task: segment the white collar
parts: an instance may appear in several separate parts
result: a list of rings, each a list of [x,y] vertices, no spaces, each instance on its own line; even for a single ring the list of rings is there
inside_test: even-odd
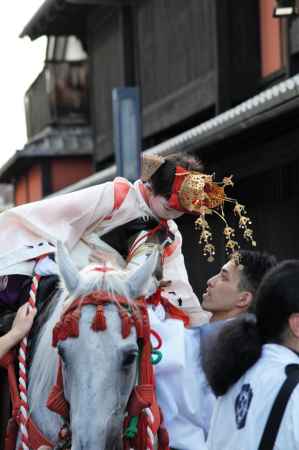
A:
[[[271,359],[269,360],[277,361],[287,364],[292,363],[299,364],[299,358],[297,354],[292,350],[282,345],[271,343],[272,344],[264,344],[262,350],[262,358]]]
[[[137,196],[137,200],[139,204],[140,209],[144,212],[143,217],[144,219],[148,219],[150,217],[154,217],[157,221],[161,221],[160,220],[153,212],[146,202],[141,191],[140,186],[142,184],[142,180],[138,180],[134,182],[134,186]]]

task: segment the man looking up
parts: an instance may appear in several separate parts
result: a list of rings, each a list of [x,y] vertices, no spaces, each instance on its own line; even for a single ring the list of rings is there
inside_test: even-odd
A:
[[[240,264],[236,264],[233,258],[223,265],[219,272],[207,281],[207,288],[203,295],[202,306],[204,310],[209,311],[212,315],[210,323],[217,321],[231,319],[247,311],[250,305],[258,287],[264,275],[270,268],[276,264],[276,257],[255,251],[241,251]]]

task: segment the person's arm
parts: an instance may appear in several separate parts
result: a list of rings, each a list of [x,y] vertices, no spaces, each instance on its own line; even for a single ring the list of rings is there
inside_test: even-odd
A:
[[[30,309],[28,305],[26,304],[19,308],[12,326],[11,330],[2,337],[0,339],[0,359],[19,342],[23,337],[27,335],[30,330],[33,323],[34,318],[36,314],[36,309]]]
[[[184,257],[182,253],[182,237],[180,232],[174,221],[170,220],[168,223],[170,230],[174,236],[174,240],[165,254],[163,269],[163,279],[172,281],[171,282],[170,286],[164,290],[164,295],[177,306],[179,306],[189,315],[191,323],[189,324],[192,326],[197,326],[209,321],[210,314],[203,310],[200,303],[191,286],[188,277],[185,265]]]
[[[112,213],[114,202],[114,182],[108,182],[101,185],[94,186],[78,191],[39,201],[18,206],[10,209],[0,214],[0,266],[11,265],[26,259],[33,259],[36,255],[31,254],[35,245],[42,255],[49,242],[54,245],[58,237],[71,250],[88,228]],[[9,256],[15,252],[20,254],[19,250],[29,258],[21,258],[17,261],[10,261]],[[49,248],[53,251],[53,246]]]

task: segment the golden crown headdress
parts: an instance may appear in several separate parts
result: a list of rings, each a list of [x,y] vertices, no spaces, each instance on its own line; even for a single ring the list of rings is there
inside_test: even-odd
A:
[[[225,192],[225,188],[229,186],[233,186],[232,176],[223,178],[222,182],[214,182],[214,176],[187,170],[177,165],[175,177],[172,188],[172,193],[169,202],[169,206],[175,209],[194,214],[199,215],[195,222],[196,229],[200,230],[200,238],[199,243],[203,245],[203,254],[208,257],[208,261],[214,261],[215,247],[212,243],[212,232],[206,216],[213,213],[219,216],[225,222],[224,232],[226,253],[231,256],[239,263],[239,253],[240,245],[235,239],[235,229],[229,225],[225,217],[224,208],[225,203],[230,203],[234,205],[233,212],[238,218],[238,226],[242,230],[243,238],[251,243],[255,247],[256,243],[253,237],[253,231],[250,227],[251,223],[250,219],[246,214],[245,206],[240,204],[237,200],[229,198]]]

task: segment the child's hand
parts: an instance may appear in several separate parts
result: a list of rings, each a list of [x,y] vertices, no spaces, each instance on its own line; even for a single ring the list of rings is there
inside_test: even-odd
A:
[[[19,308],[19,309],[14,320],[11,331],[12,331],[18,341],[19,341],[25,336],[28,334],[31,328],[37,311],[36,308],[32,308],[27,304],[26,304]]]

